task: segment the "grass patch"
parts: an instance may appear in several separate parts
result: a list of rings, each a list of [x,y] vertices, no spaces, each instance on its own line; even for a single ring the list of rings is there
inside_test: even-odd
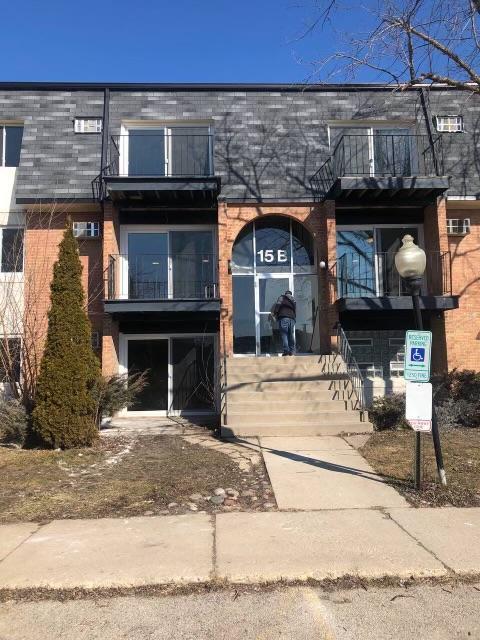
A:
[[[153,435],[149,436],[103,438],[92,448],[63,451],[41,450],[17,450],[0,448],[0,474],[2,478],[0,493],[0,522],[36,521],[43,522],[53,519],[115,517],[185,513],[191,511],[191,494],[211,495],[217,487],[237,489],[241,494],[233,506],[215,505],[204,499],[197,499],[195,504],[199,510],[211,512],[242,509],[261,509],[264,502],[273,501],[270,484],[263,463],[243,471],[230,456],[220,450],[189,443],[180,436]],[[176,503],[175,507],[167,508],[170,503]]]
[[[480,507],[480,429],[455,429],[441,432],[441,441],[448,486],[443,488],[438,481],[433,445],[431,434],[422,434],[423,456],[423,485],[421,491],[416,491],[413,486],[414,435],[412,431],[389,431],[374,433],[360,451],[375,470],[382,475],[401,492],[414,507],[444,506],[467,507]]]

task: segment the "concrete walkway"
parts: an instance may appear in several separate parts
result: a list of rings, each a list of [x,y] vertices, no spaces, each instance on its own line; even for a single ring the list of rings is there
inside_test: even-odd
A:
[[[279,509],[307,510],[384,507],[407,507],[408,503],[395,489],[385,483],[382,477],[375,473],[362,456],[341,437],[329,436],[320,437],[260,437],[260,445]]]
[[[239,583],[253,583],[283,579],[293,580],[335,578],[350,576],[367,578],[480,574],[480,509],[414,509],[396,508],[384,512],[377,509],[325,510],[305,512],[234,513],[211,516],[203,514],[115,519],[53,521],[45,525],[5,525],[0,527],[0,588],[90,588],[129,587],[170,583],[183,584],[227,579]]]

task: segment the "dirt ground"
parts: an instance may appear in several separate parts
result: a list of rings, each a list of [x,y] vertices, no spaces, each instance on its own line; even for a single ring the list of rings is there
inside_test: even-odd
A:
[[[376,471],[385,476],[413,506],[420,507],[437,506],[476,507],[480,506],[480,429],[456,429],[441,432],[441,441],[448,486],[443,488],[438,481],[431,434],[422,434],[423,452],[423,485],[421,491],[416,491],[413,486],[414,433],[410,431],[387,431],[374,433],[360,451]]]
[[[0,522],[36,521],[41,522],[63,518],[124,517],[142,515],[176,514],[197,511],[217,512],[240,510],[267,510],[276,508],[273,492],[261,456],[238,445],[220,442],[208,434],[193,437],[166,435],[136,435],[103,437],[93,448],[64,451],[26,450],[0,448]],[[215,489],[224,489],[227,495],[215,497]],[[223,498],[222,504],[213,504]]]

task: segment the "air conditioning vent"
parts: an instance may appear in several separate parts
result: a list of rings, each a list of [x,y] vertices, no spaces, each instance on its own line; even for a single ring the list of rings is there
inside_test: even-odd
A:
[[[466,218],[464,219],[447,219],[447,233],[450,235],[457,235],[462,236],[467,235],[470,231],[470,219]]]
[[[73,222],[73,233],[76,238],[96,238],[100,237],[100,222]]]
[[[103,126],[103,118],[98,118],[76,117],[74,120],[74,133],[101,133]]]
[[[434,118],[434,123],[437,131],[443,133],[450,133],[463,132],[464,130],[463,117],[459,115],[435,115]]]

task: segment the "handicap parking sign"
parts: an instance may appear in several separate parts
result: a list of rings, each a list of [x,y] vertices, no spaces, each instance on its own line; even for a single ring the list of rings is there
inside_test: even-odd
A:
[[[425,362],[425,348],[413,347],[412,346],[410,354],[410,358],[412,362]]]
[[[406,331],[405,359],[404,376],[405,380],[417,382],[428,382],[430,378],[430,369],[431,351],[432,335],[430,331]]]

